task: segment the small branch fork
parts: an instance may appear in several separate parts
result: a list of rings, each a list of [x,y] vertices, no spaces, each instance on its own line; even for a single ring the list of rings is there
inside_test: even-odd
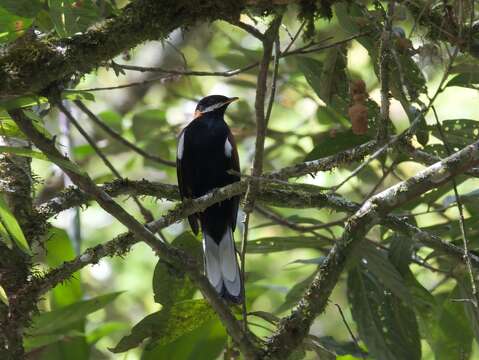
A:
[[[303,340],[308,333],[310,327],[316,316],[323,312],[328,302],[329,297],[342,272],[355,249],[361,242],[371,227],[378,223],[391,211],[423,193],[448,181],[479,163],[479,140],[442,161],[431,166],[405,181],[399,183],[372,197],[352,216],[348,219],[341,240],[335,244],[322,264],[318,273],[310,286],[291,314],[281,320],[277,332],[269,338],[267,348],[267,355],[273,359],[287,359],[290,354]]]
[[[35,128],[30,120],[24,114],[22,110],[10,110],[9,114],[23,133],[27,135],[34,145],[52,160],[61,158],[62,162],[56,161],[57,165],[68,175],[74,184],[91,197],[107,212],[113,216],[131,231],[132,235],[142,240],[163,258],[174,266],[185,270],[194,283],[201,291],[223,322],[229,333],[240,348],[243,354],[249,359],[257,358],[259,350],[245,334],[226,304],[217,294],[208,281],[198,270],[199,266],[189,255],[157,239],[150,228],[140,223],[128,213],[100,188],[85,174],[73,171],[74,165],[56,149],[55,145]]]
[[[263,169],[264,146],[268,124],[271,113],[276,91],[276,84],[278,73],[278,67],[280,52],[279,30],[283,16],[278,15],[271,23],[266,32],[259,37],[263,44],[263,57],[260,63],[260,67],[257,79],[257,83],[255,103],[256,123],[256,137],[254,158],[252,172],[252,176],[261,176]],[[242,291],[244,300],[242,304],[243,330],[248,331],[248,326],[245,287],[245,265],[248,237],[250,215],[254,208],[255,198],[259,187],[256,183],[249,181],[248,184],[243,208],[245,215],[243,220],[244,228],[240,254],[242,283],[243,287]],[[267,89],[268,71],[273,55],[273,44],[275,49],[275,57],[273,75],[269,100],[265,114],[265,102]]]
[[[265,177],[255,179],[260,184],[268,184],[260,187],[256,197],[258,201],[275,205],[302,206],[327,207],[340,211],[357,212],[347,223],[346,230],[341,241],[333,247],[322,269],[299,305],[290,317],[282,320],[279,330],[268,340],[268,358],[283,358],[299,344],[302,335],[306,336],[310,325],[314,319],[324,308],[330,293],[351,251],[361,240],[360,233],[366,232],[375,223],[380,222],[393,229],[408,234],[417,241],[447,253],[459,261],[463,261],[463,250],[440,240],[396,217],[385,215],[390,211],[431,188],[436,187],[478,164],[479,160],[479,144],[475,143],[446,159],[434,164],[414,177],[374,196],[359,209],[359,205],[349,202],[335,194],[323,194],[313,186],[297,185],[282,183],[273,178]],[[251,342],[225,305],[218,297],[205,278],[197,271],[198,265],[185,254],[156,239],[153,233],[193,213],[200,211],[214,203],[245,192],[249,182],[244,180],[223,188],[194,201],[183,204],[160,219],[144,226],[135,221],[132,225],[128,214],[111,200],[105,191],[115,195],[126,193],[153,195],[161,191],[163,197],[178,199],[176,187],[161,185],[156,188],[144,181],[134,184],[125,180],[113,182],[112,186],[90,188],[89,179],[74,173],[65,168],[84,192],[84,196],[78,196],[79,190],[69,190],[77,205],[92,199],[100,202],[122,220],[132,232],[126,233],[107,243],[88,250],[77,258],[52,271],[45,276],[23,289],[24,294],[34,293],[39,296],[86,265],[97,262],[101,257],[113,255],[127,251],[131,245],[142,240],[148,243],[156,251],[166,259],[187,268],[189,274],[218,313],[229,332],[248,358],[258,358],[258,348]],[[67,161],[55,148],[53,144],[36,130],[20,110],[11,111],[12,117],[25,134],[43,151],[51,157],[53,161],[60,159]],[[474,265],[479,267],[479,260],[470,255]],[[58,203],[58,198],[52,201]]]
[[[127,227],[129,231],[108,242],[86,250],[83,254],[38,278],[34,279],[19,290],[18,295],[36,299],[86,265],[98,262],[102,257],[122,254],[139,241],[145,242],[160,256],[174,266],[185,270],[216,312],[246,359],[286,359],[307,336],[314,320],[326,307],[328,299],[351,255],[372,227],[379,223],[394,230],[411,236],[413,240],[445,253],[457,261],[467,264],[471,275],[471,266],[479,267],[479,257],[468,252],[466,238],[463,232],[464,249],[445,242],[402,219],[388,213],[429,190],[454,179],[459,173],[478,171],[472,168],[479,164],[479,141],[433,164],[416,175],[373,196],[361,205],[349,201],[336,194],[323,194],[316,186],[290,184],[283,180],[331,169],[342,164],[360,160],[373,152],[372,159],[380,155],[390,146],[414,132],[415,119],[409,131],[390,139],[388,135],[389,117],[389,88],[388,67],[392,20],[395,2],[390,0],[380,53],[381,115],[377,139],[352,149],[333,156],[284,168],[271,173],[263,174],[264,143],[274,100],[279,58],[287,56],[323,50],[366,34],[358,34],[335,43],[323,46],[308,45],[294,50],[289,50],[302,30],[304,23],[284,51],[280,51],[279,30],[281,15],[274,19],[264,34],[248,24],[240,22],[233,23],[263,42],[263,57],[261,61],[236,70],[223,72],[181,71],[113,64],[118,68],[126,70],[159,72],[169,76],[232,76],[259,66],[258,80],[255,105],[257,130],[254,162],[251,176],[239,182],[217,190],[198,199],[181,204],[158,220],[142,225],[111,198],[120,194],[149,195],[175,200],[179,198],[177,188],[163,184],[153,184],[146,181],[132,182],[122,179],[104,156],[103,161],[121,179],[99,188],[86,174],[72,170],[76,167],[56,149],[55,144],[41,134],[21,110],[9,110],[11,117],[32,142],[38,148],[62,169],[79,189],[70,189],[59,197],[37,208],[39,214],[46,220],[64,209],[94,200],[106,211]],[[155,236],[161,229],[227,198],[245,193],[245,230],[241,255],[241,271],[243,280],[249,217],[256,203],[297,207],[324,207],[353,214],[346,222],[342,238],[334,244],[310,286],[291,314],[280,321],[277,331],[271,335],[262,348],[247,328],[246,307],[243,308],[243,327],[236,319],[228,307],[198,270],[199,264],[182,251],[171,246]],[[152,156],[125,139],[98,119],[83,103],[76,101],[76,105],[95,123],[111,136],[141,155],[164,165],[174,166],[173,162]],[[269,101],[265,112],[268,72],[272,60],[274,65]],[[92,141],[72,116],[59,104],[60,108],[88,141]],[[425,112],[431,108],[445,81],[444,77]],[[455,188],[458,206],[463,220],[461,204]],[[21,83],[20,91],[28,85]],[[101,157],[101,150],[94,147]],[[129,84],[112,89],[135,85]]]

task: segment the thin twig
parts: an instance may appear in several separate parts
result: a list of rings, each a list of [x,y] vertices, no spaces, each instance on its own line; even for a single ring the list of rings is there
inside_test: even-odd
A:
[[[327,229],[334,226],[338,226],[343,225],[346,220],[345,218],[338,220],[320,224],[316,225],[311,225],[307,226],[303,225],[299,225],[296,223],[288,220],[269,209],[258,205],[254,208],[258,213],[277,223],[277,224],[285,226],[293,230],[300,232],[311,232],[322,229]]]
[[[74,103],[87,115],[89,119],[101,128],[113,138],[121,143],[139,154],[145,158],[159,163],[165,165],[175,167],[176,163],[172,161],[166,160],[158,156],[149,153],[129,141],[120,134],[106,124],[101,120],[80,100],[75,100]]]
[[[231,77],[250,70],[259,66],[259,62],[255,62],[241,68],[224,71],[193,71],[167,69],[160,67],[146,67],[114,63],[113,67],[125,70],[144,72],[155,72],[164,74],[166,75],[150,79],[121,85],[106,87],[101,87],[82,89],[78,90],[91,92],[95,91],[114,90],[143,85],[158,81],[164,81],[172,78],[172,76],[200,76],[223,77]],[[363,33],[359,33],[330,44],[311,48],[314,44],[307,45],[291,51],[280,53],[279,58],[322,51],[351,41],[360,37],[368,35],[371,32],[365,32]]]
[[[302,23],[292,38],[290,42],[283,51],[280,52],[283,53],[288,53],[288,52],[295,42],[299,36],[301,32],[306,24],[306,21],[303,21]]]
[[[252,173],[253,176],[261,176],[263,169],[263,163],[264,145],[268,123],[271,113],[276,90],[276,83],[278,74],[280,45],[279,34],[279,28],[283,16],[279,16],[274,19],[265,33],[263,41],[263,57],[261,61],[257,81],[257,85],[255,101],[256,123],[256,137],[255,150]],[[256,195],[257,185],[249,180],[243,208],[245,213],[243,222],[244,226],[244,235],[242,240],[241,253],[241,270],[243,281],[243,294],[245,294],[244,288],[245,286],[245,261],[248,239],[248,229],[250,218],[250,214],[254,208],[254,203]],[[273,44],[275,44],[275,58],[273,76],[270,95],[266,113],[265,112],[265,102],[267,87],[268,72],[270,63],[272,58]],[[245,330],[247,330],[247,316],[246,297],[242,304],[243,319]]]
[[[258,40],[263,41],[265,37],[263,33],[262,33],[255,27],[251,25],[238,20],[239,21],[233,21],[229,23],[240,28],[247,32],[251,35],[258,39]]]
[[[174,266],[185,271],[211,305],[233,338],[248,359],[258,359],[258,348],[244,332],[225,302],[219,296],[206,277],[198,270],[199,264],[186,253],[159,240],[154,234],[150,228],[140,223],[111,198],[111,197],[95,184],[86,173],[74,170],[76,166],[67,158],[57,150],[53,142],[36,129],[29,118],[19,109],[9,110],[9,114],[21,130],[32,142],[38,148],[53,162],[57,164],[70,178],[72,182],[87,194],[96,200],[99,205],[108,213],[114,217],[130,230],[133,237],[141,239],[163,258]]]
[[[475,308],[477,308],[479,303],[477,295],[477,289],[471,263],[470,256],[468,248],[468,243],[466,235],[464,212],[463,211],[463,206],[457,187],[457,183],[454,177],[451,180],[453,187],[453,189],[459,215],[459,221],[464,252],[464,259],[466,266],[471,286],[473,300],[472,298],[471,301]],[[435,108],[433,105],[432,109],[436,123],[437,128],[445,148],[448,156],[452,154],[450,146],[441,124]]]
[[[316,316],[324,311],[330,296],[339,279],[342,272],[370,229],[390,212],[422,194],[449,181],[454,177],[479,163],[479,158],[474,155],[479,153],[479,140],[438,163],[428,167],[406,181],[395,185],[374,196],[363,205],[347,222],[341,239],[332,248],[320,266],[319,270],[311,284],[295,307],[291,314],[282,319],[275,334],[267,340],[268,347],[267,352],[270,357],[286,359],[306,337]]]
[[[413,135],[422,118],[427,114],[433,105],[438,95],[444,90],[443,86],[449,75],[450,70],[453,62],[453,57],[447,67],[443,75],[439,85],[436,90],[432,98],[429,99],[428,106],[423,110],[418,113],[415,118],[411,123],[410,127],[402,132],[402,133],[391,138],[391,140],[380,148],[362,163],[356,169],[352,171],[350,175],[339,184],[330,189],[335,192],[352,178],[354,177],[373,160],[382,155],[384,151],[398,142],[403,140]],[[457,55],[459,49],[455,48],[455,54]]]
[[[380,89],[381,96],[380,119],[378,124],[377,137],[378,142],[382,144],[386,142],[388,137],[390,123],[389,112],[390,105],[389,96],[389,76],[390,68],[389,64],[391,55],[390,52],[391,42],[392,22],[395,5],[395,1],[391,0],[388,6],[388,10],[386,15],[385,26],[381,36],[379,54],[379,67]]]
[[[346,327],[348,332],[357,348],[360,354],[362,359],[365,359],[365,357],[362,350],[359,345],[358,341],[349,325],[339,304],[335,303],[335,305],[337,308],[339,312],[343,322]]]
[[[58,102],[57,106],[65,116],[66,116],[70,123],[72,123],[79,132],[86,140],[103,162],[114,175],[117,178],[121,180],[123,178],[120,173],[109,160],[106,156],[96,144],[96,143],[83,128],[78,122],[68,109],[60,102]],[[149,222],[153,220],[153,216],[151,212],[143,206],[137,196],[132,196],[133,200],[137,205],[141,213],[146,221]]]

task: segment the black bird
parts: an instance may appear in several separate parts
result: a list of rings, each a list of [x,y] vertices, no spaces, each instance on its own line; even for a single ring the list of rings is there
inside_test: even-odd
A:
[[[239,159],[233,135],[224,120],[224,114],[227,106],[238,98],[234,97],[230,98],[220,95],[212,95],[204,98],[198,103],[193,120],[184,128],[179,137],[177,149],[177,175],[181,198],[198,198],[216,189],[240,180],[239,176],[228,174],[228,170],[240,171]],[[242,299],[241,287],[241,277],[237,260],[233,234],[235,229],[239,202],[239,195],[232,198],[213,205],[202,212],[188,217],[189,223],[195,235],[199,231],[198,220],[201,225],[203,236],[203,243],[205,270],[210,283],[222,297],[235,303],[240,303]]]

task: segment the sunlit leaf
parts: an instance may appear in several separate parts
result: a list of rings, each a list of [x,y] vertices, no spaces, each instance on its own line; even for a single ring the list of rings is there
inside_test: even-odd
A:
[[[0,153],[7,153],[14,154],[19,156],[23,156],[56,163],[65,167],[74,172],[78,174],[84,174],[83,170],[81,170],[78,166],[71,162],[60,158],[55,158],[57,157],[51,159],[41,152],[25,148],[6,146],[0,146]]]
[[[464,147],[477,140],[477,138],[479,135],[479,121],[472,120],[468,119],[456,119],[454,120],[445,120],[441,122],[442,128],[443,133],[446,138],[447,143],[450,147],[450,150],[454,152]],[[429,128],[433,135],[440,140],[443,140],[439,131],[436,125],[430,125]]]
[[[0,101],[0,109],[10,110],[20,108],[30,107],[42,104],[48,102],[48,99],[44,97],[26,95],[28,96],[23,96],[12,99]]]
[[[165,307],[170,306],[177,302],[190,299],[196,291],[196,287],[192,283],[183,271],[176,269],[161,259],[160,259],[156,265],[153,277],[153,284],[154,298],[156,302],[160,303]],[[201,264],[201,256],[202,251],[200,242],[189,232],[185,232],[179,236],[172,242],[172,246],[180,248],[191,255],[193,255],[199,260],[198,263]]]
[[[477,89],[479,85],[479,73],[476,71],[472,72],[469,72],[461,73],[453,77],[446,85],[448,87],[457,86],[461,87],[465,87]]]
[[[0,223],[0,238],[3,243],[10,249],[12,249],[13,245],[13,242],[10,235],[5,227],[2,222],[1,220]]]
[[[170,307],[149,315],[143,319],[133,327],[130,334],[122,338],[120,341],[111,351],[115,353],[119,353],[124,352],[141,344],[145,339],[150,338],[150,340],[148,348],[167,344],[192,331],[212,320],[216,317],[215,313],[205,300],[189,300],[177,303]]]
[[[76,256],[74,248],[69,236],[65,230],[57,228],[50,228],[48,235],[48,241],[46,241],[46,263],[52,268],[58,267],[66,261],[73,260]],[[54,309],[66,306],[81,300],[82,296],[82,291],[80,281],[80,272],[75,272],[68,281],[58,284],[52,291],[52,308]]]
[[[125,331],[129,328],[128,324],[121,322],[104,322],[97,327],[90,331],[86,335],[86,339],[89,344],[93,344],[97,342],[101,339],[115,332],[121,331]]]
[[[32,255],[31,249],[17,220],[11,211],[3,195],[0,193],[0,221],[5,229],[16,244],[19,248],[27,254]]]
[[[13,41],[24,34],[26,30],[30,27],[32,23],[32,19],[27,16],[27,14],[14,14],[13,12],[9,12],[5,7],[2,7],[4,2],[0,2],[0,43]],[[16,3],[16,1],[11,1],[11,4]]]
[[[219,320],[215,319],[206,323],[194,330],[181,336],[172,342],[162,345],[146,346],[141,356],[141,360],[168,360],[172,359],[179,360],[204,360],[217,359],[225,347],[227,340],[227,335],[224,327]]]
[[[83,319],[88,315],[101,309],[116,299],[123,292],[116,292],[99,296],[95,298],[77,302],[50,312],[44,312],[34,316],[28,332],[30,336],[36,336],[52,334],[59,332],[62,332],[68,329],[78,321]]]
[[[8,306],[9,304],[8,296],[7,295],[3,287],[0,284],[0,301],[4,303],[4,304]]]

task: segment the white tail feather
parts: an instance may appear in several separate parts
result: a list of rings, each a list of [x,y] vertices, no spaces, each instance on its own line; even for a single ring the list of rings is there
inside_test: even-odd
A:
[[[222,287],[222,280],[220,264],[219,257],[219,248],[215,241],[211,238],[208,234],[204,233],[203,240],[203,248],[205,256],[205,260],[206,274],[212,286],[219,292],[221,291]]]
[[[239,297],[241,292],[241,277],[239,272],[232,230],[229,225],[219,244],[216,243],[209,234],[204,232],[203,241],[203,246],[205,257],[206,274],[212,286],[214,286],[218,293],[222,292],[223,285],[225,286],[228,293],[235,297]]]
[[[234,296],[240,296],[241,286],[240,275],[237,260],[233,236],[232,230],[229,225],[219,245],[219,250],[221,270],[224,283],[229,293]]]

